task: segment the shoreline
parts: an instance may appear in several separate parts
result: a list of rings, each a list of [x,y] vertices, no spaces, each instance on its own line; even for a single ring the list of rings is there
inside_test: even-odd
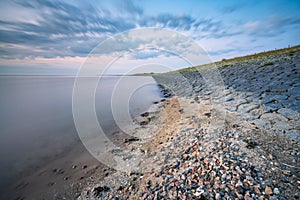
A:
[[[225,83],[225,95],[220,97],[215,102],[209,91],[204,89],[198,75],[192,70],[181,71],[179,75],[186,78],[192,86],[192,91],[182,87],[181,82],[170,73],[154,76],[157,82],[167,88],[163,93],[168,94],[171,90],[174,96],[163,102],[158,112],[149,114],[154,116],[150,123],[133,131],[137,134],[150,131],[152,127],[163,127],[157,132],[153,131],[152,137],[144,140],[134,140],[126,144],[124,150],[128,149],[140,156],[140,151],[148,162],[148,167],[153,170],[124,172],[115,171],[100,181],[91,183],[81,193],[78,199],[201,199],[296,199],[300,197],[299,164],[300,147],[299,140],[299,106],[297,92],[300,86],[297,71],[300,67],[300,51],[296,51],[291,55],[287,53],[259,58],[257,60],[237,62],[222,68],[218,66]],[[289,98],[280,98],[285,95],[289,95]]]
[[[206,87],[199,75],[200,69],[192,69],[182,70],[177,74],[168,73],[153,76],[165,99],[152,105],[157,109],[150,109],[134,120],[140,126],[131,128],[129,137],[117,136],[118,140],[113,141],[121,146],[112,155],[134,165],[138,159],[144,161],[138,166],[134,166],[129,170],[116,170],[102,164],[86,152],[84,147],[75,148],[73,154],[84,156],[75,161],[71,157],[65,169],[54,163],[60,163],[59,159],[45,169],[36,172],[36,176],[43,176],[49,174],[43,180],[45,191],[49,190],[49,195],[55,199],[76,199],[80,200],[91,199],[243,199],[296,199],[300,197],[300,175],[299,112],[298,93],[300,86],[298,72],[300,68],[300,51],[295,51],[292,56],[288,53],[279,55],[273,55],[255,60],[249,60],[217,65],[219,71],[223,78],[225,88],[221,96],[216,98]],[[55,191],[51,188],[51,176],[61,181],[56,185],[67,186]],[[182,78],[190,85],[187,89],[182,83]],[[38,196],[38,194],[30,193],[28,189],[28,196]],[[87,159],[84,163],[77,161]],[[26,188],[26,183],[20,186]]]

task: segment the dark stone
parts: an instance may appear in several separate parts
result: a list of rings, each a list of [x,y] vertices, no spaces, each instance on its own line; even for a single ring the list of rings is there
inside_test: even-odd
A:
[[[139,141],[139,138],[126,138],[122,141],[124,141],[124,143],[135,142],[135,141]]]
[[[209,118],[211,117],[211,113],[210,112],[203,114]]]
[[[95,196],[99,196],[102,192],[107,192],[111,189],[107,186],[102,186],[104,187],[100,186],[98,187],[97,187],[93,189],[93,193]]]
[[[141,116],[144,117],[148,117],[149,116],[149,112],[144,112],[146,113],[142,113]]]

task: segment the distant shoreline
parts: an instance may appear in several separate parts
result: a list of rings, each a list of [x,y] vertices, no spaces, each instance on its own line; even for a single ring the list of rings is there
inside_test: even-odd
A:
[[[186,68],[182,68],[177,70],[173,70],[168,72],[161,73],[151,72],[140,73],[132,74],[115,74],[103,75],[108,77],[115,76],[152,76],[154,75],[168,73],[185,71],[186,70],[190,70],[198,68],[205,67],[209,66],[213,64],[219,65],[221,64],[225,64],[229,62],[234,62],[253,59],[254,58],[258,58],[274,54],[292,53],[292,52],[300,50],[300,45],[296,45],[294,46],[290,46],[290,47],[272,50],[260,52],[248,55],[241,56],[229,58],[225,58],[221,60],[214,62],[198,65]],[[61,74],[56,75],[36,74],[38,75],[26,74],[0,74],[0,78],[2,76],[41,76],[41,77],[45,76],[50,77],[50,76],[59,77],[79,77],[76,75],[59,75]],[[86,76],[89,77],[97,77],[101,75],[96,75],[98,76]]]
[[[8,75],[0,74],[0,77],[67,77],[72,78],[83,77],[90,78],[88,77],[92,78],[99,77],[101,76],[100,75],[96,76],[85,76],[69,75]],[[128,76],[133,76],[131,75],[102,75],[101,77],[113,77]]]

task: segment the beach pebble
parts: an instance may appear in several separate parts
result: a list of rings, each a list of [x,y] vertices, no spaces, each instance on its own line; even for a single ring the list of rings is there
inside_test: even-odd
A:
[[[278,188],[274,188],[273,193],[277,195],[281,194],[280,193],[279,189]]]
[[[272,195],[273,193],[272,188],[268,186],[266,186],[265,189],[265,193],[268,195]]]

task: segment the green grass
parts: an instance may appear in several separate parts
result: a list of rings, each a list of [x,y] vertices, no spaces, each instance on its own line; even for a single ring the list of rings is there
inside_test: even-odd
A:
[[[180,69],[175,71],[169,72],[167,73],[190,72],[195,72],[201,69],[209,68],[213,65],[224,68],[225,67],[230,67],[235,65],[235,63],[246,61],[256,60],[262,58],[275,55],[287,54],[287,56],[293,56],[295,52],[300,51],[300,45],[299,45],[291,47],[275,50],[273,50],[265,52],[257,53],[255,54],[238,57],[227,59],[223,59],[220,61],[192,67]],[[267,61],[262,65],[264,66],[273,65],[275,61]]]

